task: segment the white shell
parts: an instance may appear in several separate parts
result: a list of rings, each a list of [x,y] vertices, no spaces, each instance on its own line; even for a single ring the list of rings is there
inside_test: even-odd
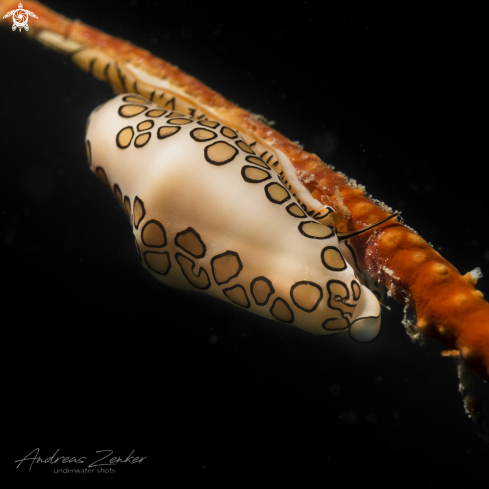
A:
[[[138,95],[125,94],[116,97],[92,112],[87,130],[87,148],[91,169],[110,186],[130,217],[138,251],[143,264],[155,278],[169,286],[208,293],[268,318],[282,321],[318,335],[347,334],[358,341],[372,341],[380,332],[380,308],[376,297],[356,277],[353,269],[342,254],[334,228],[315,221],[306,214],[270,166],[258,157],[235,130],[217,121],[197,120],[182,114],[163,109]],[[324,208],[327,214],[334,209]]]

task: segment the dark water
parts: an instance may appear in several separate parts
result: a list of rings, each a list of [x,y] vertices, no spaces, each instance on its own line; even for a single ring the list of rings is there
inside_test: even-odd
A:
[[[406,478],[419,476],[425,483],[479,476],[489,460],[489,447],[478,438],[462,409],[454,363],[437,355],[435,348],[414,346],[403,331],[400,305],[384,313],[384,330],[379,340],[370,346],[315,338],[297,330],[250,315],[216,300],[168,289],[155,281],[139,266],[127,220],[113,198],[87,169],[83,140],[86,120],[92,109],[112,95],[109,89],[78,70],[70,61],[27,40],[22,34],[0,31],[2,51],[2,137],[1,226],[4,328],[16,332],[16,341],[6,343],[12,362],[8,374],[17,384],[11,402],[19,435],[14,455],[19,458],[38,446],[44,459],[58,448],[63,455],[92,457],[97,450],[110,449],[124,458],[132,450],[149,459],[137,466],[117,465],[118,474],[168,474],[175,471],[254,473],[262,466],[280,476],[295,468],[324,471],[324,482],[386,480],[391,469],[402,467]],[[161,7],[123,2],[93,7],[52,1],[52,7],[145,48],[179,66],[240,105],[275,121],[277,129],[363,184],[377,198],[402,211],[404,219],[463,273],[478,266],[489,276],[488,199],[483,167],[487,165],[487,102],[482,27],[468,12],[435,14],[406,12],[324,13],[303,2],[285,10],[287,21],[279,22],[272,11],[283,8],[281,2],[259,2],[243,5],[240,14],[227,3],[195,6],[192,1]],[[488,297],[487,277],[479,285]]]

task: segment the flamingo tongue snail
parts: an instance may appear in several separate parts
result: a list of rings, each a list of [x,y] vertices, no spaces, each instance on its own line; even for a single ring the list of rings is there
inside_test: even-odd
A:
[[[217,121],[204,118],[193,119],[177,111],[166,110],[136,94],[123,94],[96,109],[89,119],[86,142],[91,168],[113,191],[132,223],[137,249],[144,266],[162,283],[183,289],[198,290],[221,298],[263,316],[288,323],[315,334],[349,334],[355,341],[372,341],[380,333],[380,308],[376,297],[360,280],[342,254],[332,221],[333,209],[316,201],[302,189],[301,198],[316,207],[309,212],[323,222],[312,219],[293,196],[300,192],[288,184],[287,188],[273,169],[279,161],[273,156],[266,162],[254,152],[256,141],[248,145],[237,131]]]

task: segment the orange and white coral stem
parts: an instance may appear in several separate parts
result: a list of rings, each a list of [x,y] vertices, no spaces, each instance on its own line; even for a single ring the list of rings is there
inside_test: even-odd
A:
[[[450,350],[457,350],[468,368],[479,377],[489,380],[489,305],[474,286],[478,277],[478,273],[461,274],[423,239],[411,230],[397,222],[388,221],[373,231],[351,239],[352,243],[360,259],[360,264],[373,278],[387,287],[390,293],[398,302],[405,303],[416,313],[418,330],[424,335],[438,339]],[[330,169],[315,155],[308,153],[246,111],[233,104],[197,80],[168,63],[129,43],[112,37],[77,21],[67,19],[36,2],[26,1],[24,7],[38,14],[38,20],[32,22],[28,35],[72,55],[77,46],[94,50],[102,56],[122,65],[129,64],[146,75],[146,80],[157,79],[165,82],[197,106],[201,107],[285,154],[292,163],[301,182],[317,200],[336,209],[338,230],[343,232],[359,229],[387,217],[389,212],[366,197],[364,191]],[[16,8],[16,2],[0,0],[1,14]],[[126,91],[124,84],[107,79],[116,92]],[[75,56],[75,60],[85,69],[89,70],[91,65]],[[49,34],[57,36],[51,43]],[[94,72],[98,78],[103,78],[103,74]]]

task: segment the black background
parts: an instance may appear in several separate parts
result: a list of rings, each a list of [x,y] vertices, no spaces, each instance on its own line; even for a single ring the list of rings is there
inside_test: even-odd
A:
[[[384,332],[373,345],[315,338],[295,329],[250,315],[214,299],[170,289],[153,280],[141,267],[134,251],[131,229],[115,200],[87,169],[84,145],[85,122],[92,109],[112,96],[110,89],[79,70],[71,61],[28,40],[24,35],[4,29],[0,34],[2,62],[2,137],[1,226],[4,329],[16,333],[4,346],[11,361],[6,374],[16,383],[11,400],[18,435],[12,457],[19,458],[39,446],[43,459],[54,453],[93,459],[96,450],[111,449],[122,458],[134,451],[149,459],[136,467],[118,466],[115,472],[143,478],[147,475],[191,474],[230,473],[234,480],[262,469],[280,477],[297,468],[303,469],[304,481],[315,471],[322,471],[325,483],[417,479],[426,483],[475,477],[487,469],[489,446],[478,438],[463,410],[453,361],[441,358],[433,345],[423,348],[411,343],[401,326],[402,307],[390,301],[393,310],[384,312]],[[49,7],[138,45],[173,63],[243,107],[274,121],[279,131],[366,186],[367,192],[402,212],[406,223],[416,230],[463,273],[478,266],[489,273],[488,203],[485,174],[487,163],[487,31],[480,12],[467,10],[427,12],[409,8],[332,11],[327,4],[308,2],[181,2],[69,2],[51,1]],[[53,467],[35,467],[31,475],[52,473]],[[487,278],[478,287],[488,296]]]

